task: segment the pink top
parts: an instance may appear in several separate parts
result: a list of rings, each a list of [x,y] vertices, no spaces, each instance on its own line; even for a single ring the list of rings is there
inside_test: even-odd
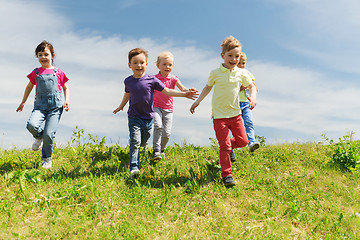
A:
[[[65,83],[69,80],[63,71],[59,68],[57,68],[57,72],[56,73],[58,81],[58,85],[59,93],[62,93],[62,88]],[[39,75],[46,74],[52,74],[54,73],[54,69],[47,69],[40,67],[38,68],[39,72]],[[32,84],[36,85],[36,79],[37,75],[35,72],[35,70],[34,70],[28,75],[27,76],[28,78]]]
[[[154,102],[153,106],[156,107],[167,110],[173,110],[173,97],[168,96],[158,91],[155,91],[154,94]],[[170,73],[167,77],[163,77],[160,73],[154,76],[160,80],[160,81],[164,83],[167,88],[171,89],[175,89],[176,82],[180,79],[178,77],[171,74]]]

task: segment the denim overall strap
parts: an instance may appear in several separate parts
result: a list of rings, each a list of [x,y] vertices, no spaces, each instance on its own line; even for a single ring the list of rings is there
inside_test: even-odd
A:
[[[58,79],[56,74],[57,72],[57,68],[54,68],[54,72],[51,74],[39,74],[39,69],[35,68],[35,73],[37,74],[36,81],[36,92],[34,108],[44,110],[51,108],[57,107],[61,107],[63,105],[62,98],[61,94],[59,93],[58,84]]]

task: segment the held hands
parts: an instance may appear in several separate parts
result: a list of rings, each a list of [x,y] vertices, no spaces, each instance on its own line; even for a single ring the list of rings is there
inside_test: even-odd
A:
[[[186,96],[184,97],[194,100],[199,96],[198,92],[195,88],[191,88],[186,92]]]

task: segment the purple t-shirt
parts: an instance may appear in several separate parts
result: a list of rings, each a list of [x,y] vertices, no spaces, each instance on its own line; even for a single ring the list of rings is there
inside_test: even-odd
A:
[[[125,87],[125,92],[130,93],[129,106],[128,113],[127,111],[129,117],[137,117],[145,119],[152,119],[154,114],[153,111],[153,96],[154,90],[161,91],[165,88],[165,85],[158,79],[154,76],[151,76],[146,74],[140,78],[135,78],[132,76],[127,77],[124,81]]]

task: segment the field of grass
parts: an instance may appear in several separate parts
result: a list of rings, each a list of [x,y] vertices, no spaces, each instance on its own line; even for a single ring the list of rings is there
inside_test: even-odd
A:
[[[47,170],[41,168],[41,151],[35,152],[28,150],[0,150],[0,239],[360,239],[360,174],[356,171],[351,171],[335,167],[330,164],[334,151],[329,144],[311,143],[287,144],[263,146],[254,153],[249,153],[247,149],[236,149],[237,160],[233,165],[233,175],[238,185],[232,188],[225,188],[221,182],[217,146],[203,147],[186,144],[170,146],[166,149],[166,158],[154,163],[150,148],[145,149],[141,155],[142,172],[138,178],[131,178],[128,167],[128,149],[117,146],[106,146],[105,141],[77,130],[74,134],[71,145],[55,148],[53,167]]]

